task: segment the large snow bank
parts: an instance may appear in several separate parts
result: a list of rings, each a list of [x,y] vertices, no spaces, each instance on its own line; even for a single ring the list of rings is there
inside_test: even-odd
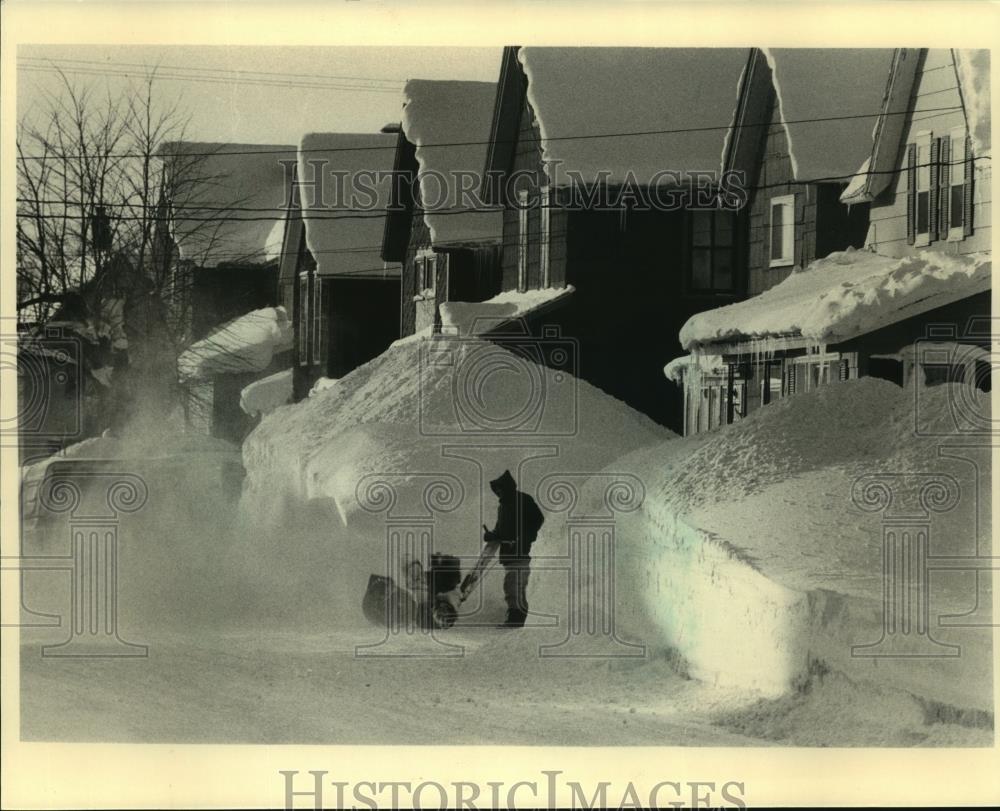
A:
[[[278,372],[251,383],[241,391],[240,406],[243,411],[253,417],[266,415],[275,409],[290,402],[293,395],[292,384],[294,371],[290,368]]]
[[[816,261],[803,269],[798,269],[776,286],[746,301],[699,313],[688,320],[680,332],[680,341],[686,350],[717,342],[785,336],[799,337],[820,343],[842,341],[990,289],[991,279],[991,261],[988,253],[961,255],[926,250],[905,258],[890,258],[872,252],[849,249]]]
[[[419,165],[418,180],[424,219],[435,247],[473,243],[499,243],[502,239],[502,208],[476,205],[474,199],[463,199],[460,176],[473,179],[476,193],[483,173],[496,93],[496,84],[485,82],[411,80],[405,85],[402,125],[406,137],[414,146]]]
[[[969,133],[973,141],[974,154],[977,158],[991,155],[991,115],[990,52],[984,49],[954,49],[952,52],[962,96]]]
[[[386,572],[386,534],[391,524],[410,517],[433,536],[433,549],[461,556],[469,569],[481,550],[482,524],[495,522],[496,500],[487,482],[507,468],[530,493],[543,475],[554,471],[595,472],[623,453],[674,435],[605,393],[559,370],[542,367],[525,355],[480,340],[442,337],[400,341],[376,358],[340,379],[335,386],[267,416],[243,443],[247,477],[240,507],[249,526],[282,537],[303,521],[318,555],[326,558],[325,571],[334,573],[343,587],[333,591],[342,623],[360,623],[360,591],[373,572]],[[480,621],[496,622],[504,616],[499,577],[494,571],[481,590]]]
[[[283,307],[258,309],[239,317],[220,327],[205,338],[191,345],[178,359],[178,368],[182,381],[203,380],[218,374],[262,371],[270,365],[275,355],[292,347],[293,339],[292,324]]]
[[[794,177],[802,181],[826,178],[849,179],[872,149],[872,132],[880,111],[893,57],[893,49],[796,48],[792,49],[763,49],[771,69],[782,122],[787,133]],[[837,120],[822,120],[833,116],[842,117]]]
[[[424,464],[448,468],[442,457],[442,445],[499,443],[504,461],[515,460],[523,445],[551,445],[562,464],[574,459],[592,468],[644,443],[674,435],[623,403],[560,369],[537,365],[530,352],[511,351],[496,344],[476,339],[442,337],[397,342],[381,355],[342,378],[334,386],[266,417],[243,444],[249,473],[248,489],[275,494],[275,487],[294,500],[333,498],[343,516],[356,509],[355,488],[363,471],[396,470],[407,475]],[[344,438],[349,432],[366,451],[357,454],[344,451]],[[470,528],[478,539],[479,521]]]
[[[477,335],[517,318],[522,318],[542,307],[557,302],[571,295],[576,289],[571,285],[557,288],[546,288],[521,292],[517,291],[506,291],[482,302],[445,302],[439,305],[443,331],[461,335]]]
[[[317,264],[317,273],[326,276],[366,277],[399,276],[398,266],[386,266],[380,255],[386,211],[390,201],[391,173],[396,146],[396,136],[385,134],[311,133],[303,137],[298,154],[298,175],[307,246]]]
[[[931,636],[944,644],[961,645],[961,657],[873,658],[852,654],[852,647],[878,641],[882,635],[882,533],[888,513],[866,510],[856,498],[856,483],[865,476],[882,475],[894,490],[893,508],[911,517],[921,509],[920,482],[943,475],[953,477],[961,500],[948,511],[929,514],[931,556],[988,554],[990,547],[990,454],[974,447],[947,458],[940,453],[941,444],[963,437],[949,408],[956,402],[975,405],[979,414],[989,415],[989,395],[946,386],[905,390],[882,380],[868,378],[825,387],[765,406],[743,420],[718,431],[645,448],[614,462],[613,471],[628,470],[645,482],[646,496],[640,512],[624,515],[616,527],[617,626],[623,635],[673,647],[698,678],[777,694],[807,683],[817,672],[840,671],[847,679],[918,697],[924,706],[992,711],[991,638],[988,627],[949,627],[937,617],[965,615],[974,606],[986,611],[970,622],[989,622],[990,593],[988,573],[934,571],[930,579]],[[562,598],[551,575],[539,573],[529,591],[529,603],[540,612],[556,611]],[[546,534],[542,553],[554,553],[560,530]],[[894,723],[875,704],[869,709],[887,724]]]
[[[296,159],[295,147],[284,145],[185,142],[169,142],[162,147],[162,158],[167,169],[175,175],[172,186],[176,190],[172,205],[171,231],[181,257],[205,268],[215,267],[222,263],[261,263],[274,258],[273,232],[282,219],[290,187],[291,173],[284,168]]]
[[[543,156],[550,181],[564,186],[567,182],[566,170],[579,171],[582,182],[591,183],[608,172],[608,183],[622,183],[629,177],[641,184],[650,183],[664,171],[720,173],[723,145],[737,104],[733,91],[750,55],[746,48],[560,48],[524,46],[517,53],[528,79],[528,99],[539,123]]]

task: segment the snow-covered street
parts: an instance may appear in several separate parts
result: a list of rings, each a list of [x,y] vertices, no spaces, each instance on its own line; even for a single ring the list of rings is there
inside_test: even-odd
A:
[[[418,366],[421,341],[408,341],[301,404],[278,407],[243,447],[248,474],[239,503],[231,489],[226,507],[217,447],[165,440],[159,455],[186,459],[180,469],[124,443],[105,442],[123,469],[145,465],[149,505],[121,521],[119,601],[122,638],[149,646],[149,658],[88,660],[42,658],[39,646],[65,640],[65,629],[26,629],[22,649],[22,719],[25,738],[227,742],[621,744],[988,745],[992,734],[990,641],[983,629],[939,626],[938,615],[962,616],[989,596],[989,580],[940,572],[930,590],[934,640],[962,648],[959,657],[888,660],[853,656],[854,646],[876,641],[881,627],[880,520],[851,501],[855,481],[889,471],[949,475],[964,486],[962,500],[932,523],[934,555],[971,554],[989,535],[989,510],[977,495],[976,465],[937,458],[938,434],[947,427],[947,386],[917,392],[932,420],[916,435],[914,393],[875,379],[832,386],[774,405],[710,435],[679,439],[582,381],[572,395],[579,410],[578,433],[546,456],[534,445],[503,444],[496,436],[449,444],[412,422],[418,399],[425,426],[441,425],[452,402],[447,378]],[[477,528],[490,508],[484,471],[521,462],[522,486],[534,489],[549,517],[536,546],[528,599],[535,617],[519,632],[493,627],[503,616],[499,570],[488,571],[475,607],[450,631],[394,636],[364,620],[359,607],[369,573],[386,573],[386,530],[394,509],[412,517],[421,504],[440,506],[433,548],[462,556],[467,570],[479,549]],[[598,515],[602,504],[615,505],[613,647],[599,633],[582,639],[604,658],[546,656],[565,639],[575,610],[601,610],[594,572],[566,576],[567,544],[576,515]],[[27,574],[24,603],[35,612],[65,615],[69,596],[58,573]],[[65,524],[42,522],[28,528],[27,549],[50,555],[63,548]],[[462,362],[502,350],[464,340],[457,344]],[[428,476],[464,496],[451,504],[439,493],[427,502]],[[634,505],[616,488],[632,483]],[[551,408],[567,404],[553,385]],[[99,441],[75,454],[100,455]]]

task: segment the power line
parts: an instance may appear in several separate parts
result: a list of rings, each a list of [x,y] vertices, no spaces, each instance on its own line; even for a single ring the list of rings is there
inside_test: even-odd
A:
[[[273,216],[247,217],[197,217],[166,214],[155,216],[115,216],[115,221],[214,222],[272,222],[288,213],[288,207],[201,206],[193,204],[173,207],[205,212],[263,213],[270,212]],[[393,214],[404,214],[406,210],[339,208],[321,209],[335,213],[324,216],[297,209],[294,218],[301,220],[378,219]],[[15,201],[35,205],[51,205],[73,207],[96,206],[160,211],[160,204],[124,203],[96,201],[89,202],[19,197]],[[806,179],[739,187],[745,191],[752,192],[792,186],[825,183],[841,183],[853,179],[858,173]],[[423,215],[438,216],[482,214],[494,215],[504,210],[498,205],[479,208],[462,206],[421,210]],[[954,161],[918,164],[913,169],[928,168],[934,166],[955,166],[987,160],[991,160],[991,156],[975,156],[970,159],[959,159]],[[885,170],[867,170],[864,175],[898,175],[911,170],[907,165]],[[66,219],[69,215],[62,213],[58,214],[23,212],[19,216],[48,219]],[[536,210],[543,208],[558,210],[567,207],[556,203],[531,206]]]
[[[223,84],[241,84],[301,89],[343,90],[366,92],[399,94],[402,90],[386,87],[312,82],[259,79],[242,79],[175,74],[167,72],[158,72],[155,77],[160,79],[178,81]],[[107,71],[84,68],[68,68],[68,72],[91,76],[115,76],[123,78],[132,78],[135,74],[125,71]],[[62,72],[62,69],[26,65],[18,69],[25,72],[57,74]]]
[[[118,67],[133,67],[145,69],[157,75],[161,69],[173,72],[191,72],[221,74],[230,74],[285,78],[299,77],[338,81],[357,81],[369,83],[381,82],[385,84],[404,85],[406,80],[389,78],[333,75],[328,74],[267,71],[227,68],[215,68],[161,64],[153,65],[146,63],[116,62],[111,63],[98,60],[38,57],[20,57],[22,61],[29,60],[46,66],[61,63],[99,66],[114,69]]]
[[[558,136],[551,136],[535,141],[555,142],[687,134],[713,131],[768,128],[773,125],[771,121],[755,123],[715,125],[698,127]],[[288,154],[286,149],[237,150],[225,151],[220,149],[210,152],[183,151],[174,153],[160,152],[154,156],[161,158],[180,158]],[[783,124],[809,124],[899,115],[909,115],[911,111],[877,111],[879,112],[787,120]],[[393,144],[349,147],[317,147],[297,150],[298,154],[309,153],[332,153],[395,150],[397,144]],[[422,149],[473,146],[483,146],[493,143],[515,143],[520,139],[516,136],[510,139],[462,141],[421,144],[416,147]],[[142,158],[149,157],[148,153],[132,153],[124,152],[99,155],[104,158]],[[964,109],[959,105],[924,110],[920,113],[942,113],[958,111]],[[99,154],[91,155],[60,155],[56,160],[70,160],[84,157],[97,158]],[[51,158],[47,156],[17,156],[21,160],[46,160]]]

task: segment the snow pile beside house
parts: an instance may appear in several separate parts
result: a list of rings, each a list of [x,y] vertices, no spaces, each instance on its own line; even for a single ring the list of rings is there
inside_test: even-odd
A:
[[[571,295],[576,289],[571,285],[557,288],[546,288],[524,291],[506,291],[482,302],[444,302],[439,305],[443,332],[461,335],[479,335],[514,319],[524,317],[543,306],[557,302]]]
[[[894,516],[927,516],[931,556],[972,556],[990,549],[990,453],[974,446],[942,456],[940,446],[967,438],[952,419],[955,402],[989,416],[989,395],[947,386],[905,390],[879,379],[834,384],[774,403],[719,431],[664,443],[618,459],[609,470],[630,472],[644,481],[646,497],[639,511],[621,514],[615,524],[617,594],[615,620],[619,636],[674,650],[692,675],[711,682],[749,688],[774,696],[839,672],[850,682],[915,696],[929,716],[961,710],[977,718],[992,710],[992,645],[988,628],[991,599],[987,573],[934,571],[929,582],[930,627],[939,657],[867,657],[858,647],[875,643],[883,637],[883,529]],[[539,571],[529,589],[529,603],[539,613],[566,611],[554,575]],[[937,480],[952,488],[957,502],[935,513],[925,487]],[[564,528],[549,527],[538,554],[557,554],[565,547]],[[921,641],[915,632],[900,640],[895,653],[916,653]],[[879,510],[870,497],[891,488],[893,510]],[[964,627],[955,627],[978,602],[979,614]],[[891,724],[875,703],[871,712]]]
[[[543,476],[554,471],[596,472],[625,452],[672,437],[672,433],[592,386],[560,370],[540,366],[524,356],[482,340],[440,337],[400,341],[376,358],[340,379],[335,386],[265,417],[242,445],[247,476],[240,506],[248,525],[282,535],[302,522],[316,537],[317,555],[326,555],[327,569],[347,584],[336,598],[345,622],[365,621],[359,617],[360,596],[371,573],[386,571],[386,534],[390,521],[433,519],[434,549],[461,556],[469,568],[481,550],[482,523],[493,524],[497,504],[487,482],[509,468],[523,489],[531,493]],[[490,623],[503,617],[501,589],[492,576],[481,593]],[[331,547],[326,539],[335,535],[348,539]]]
[[[252,311],[225,324],[203,339],[191,345],[178,359],[178,369],[182,381],[204,380],[218,374],[224,374],[262,371],[270,365],[275,355],[291,348],[293,341],[292,325],[283,306]]]
[[[293,395],[292,383],[293,370],[289,368],[252,382],[241,391],[240,406],[245,413],[253,417],[264,416],[280,406],[290,403]]]
[[[960,85],[970,137],[972,138],[974,155],[978,158],[991,155],[991,122],[990,51],[983,49],[954,49],[952,53],[954,58]]]
[[[434,246],[459,245],[473,243],[499,243],[502,239],[502,208],[481,206],[475,197],[464,197],[468,191],[481,196],[478,186],[483,173],[496,93],[496,84],[487,82],[411,80],[405,85],[402,127],[406,137],[414,146],[419,167],[417,175],[423,215]],[[471,178],[473,189],[464,188]]]
[[[716,342],[791,336],[823,344],[842,341],[990,289],[991,279],[991,262],[989,253],[961,255],[926,250],[903,258],[891,258],[867,251],[848,250],[830,255],[794,272],[781,283],[746,301],[699,313],[687,321],[680,333],[680,343],[688,350]]]

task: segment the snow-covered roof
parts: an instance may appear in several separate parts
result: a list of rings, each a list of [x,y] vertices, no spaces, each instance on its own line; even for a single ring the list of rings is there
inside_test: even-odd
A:
[[[439,305],[442,324],[442,331],[462,335],[480,335],[512,320],[524,317],[540,308],[564,299],[571,295],[576,289],[571,285],[558,288],[548,288],[524,291],[505,291],[483,302],[444,302]]]
[[[664,367],[663,371],[666,378],[676,383],[682,383],[685,375],[695,370],[707,373],[722,373],[726,368],[722,356],[698,353],[682,355],[669,361]]]
[[[762,49],[771,68],[780,115],[788,137],[788,146],[795,178],[801,181],[836,178],[847,181],[871,152],[873,129],[880,113],[893,59],[893,49],[798,48],[794,49]]]
[[[686,350],[704,351],[713,344],[782,337],[794,337],[817,343],[833,343],[849,339],[990,289],[991,285],[991,262],[989,253],[961,255],[926,250],[904,258],[891,258],[867,251],[849,249],[816,261],[792,274],[778,285],[748,300],[700,313],[689,319],[680,331],[680,342]]]
[[[990,51],[983,49],[953,49],[952,53],[959,84],[969,132],[973,142],[974,153],[978,158],[991,155]]]
[[[709,171],[717,175],[721,169],[727,134],[736,110],[741,77],[750,55],[749,48],[632,48],[580,47],[558,48],[525,46],[517,53],[528,80],[528,99],[538,120],[544,161],[553,162],[546,169],[553,184],[564,185],[571,180],[564,175],[565,170],[579,172],[584,183],[596,180],[602,171],[610,172],[609,183],[620,183],[633,177],[640,184],[648,184],[664,171]]]
[[[394,135],[382,134],[313,133],[303,136],[298,155],[298,180],[308,248],[317,264],[317,270],[321,275],[334,276],[394,277],[399,275],[398,266],[385,264],[380,255],[386,208],[388,207],[396,139]],[[310,185],[312,180],[322,181],[321,188]]]
[[[221,374],[262,371],[270,365],[275,354],[291,349],[293,342],[293,330],[291,322],[283,306],[252,311],[221,326],[205,338],[193,344],[178,357],[178,370],[182,381],[204,380],[214,375]]]
[[[475,205],[475,201],[463,199],[456,173],[463,173],[478,184],[483,177],[496,93],[496,84],[485,82],[412,80],[404,86],[405,103],[402,116],[402,127],[406,137],[414,146],[418,165],[418,180],[425,221],[430,231],[432,246],[441,247],[471,243],[498,243],[502,241],[502,208]]]
[[[281,220],[287,203],[290,175],[281,161],[294,162],[296,154],[295,147],[282,145],[186,142],[170,142],[163,145],[160,153],[168,169],[174,173],[171,221],[171,232],[181,257],[203,268],[211,268],[227,262],[257,264],[274,259],[272,232]]]

